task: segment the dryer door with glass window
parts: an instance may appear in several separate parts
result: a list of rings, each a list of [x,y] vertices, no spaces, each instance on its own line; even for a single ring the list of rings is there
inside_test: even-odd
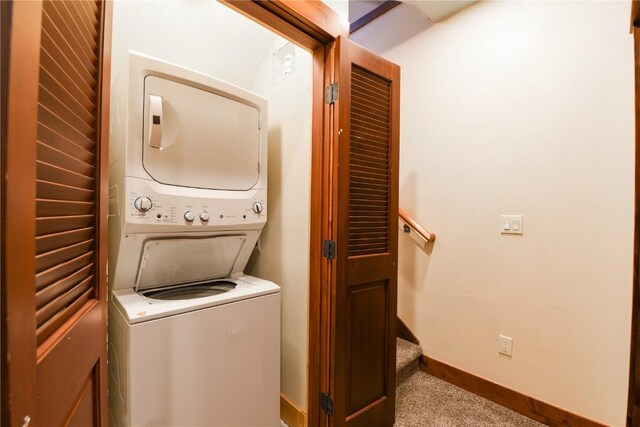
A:
[[[254,106],[224,95],[155,76],[146,76],[144,86],[143,165],[148,174],[156,181],[168,185],[221,190],[249,190],[257,183],[259,178],[260,124],[260,111]]]

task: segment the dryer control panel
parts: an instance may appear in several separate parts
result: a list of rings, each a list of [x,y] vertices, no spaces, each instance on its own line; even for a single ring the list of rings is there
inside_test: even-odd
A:
[[[157,188],[157,182],[135,179],[127,179],[126,193],[123,198],[124,206],[124,227],[126,232],[145,231],[169,231],[169,228],[178,228],[184,231],[186,226],[196,231],[214,230],[221,227],[228,228],[249,226],[253,228],[262,226],[266,221],[267,210],[266,189],[257,189],[250,192],[246,191],[236,194],[237,198],[213,199],[209,197],[197,197],[197,191],[191,188],[183,190],[191,194],[180,195],[180,191],[175,191],[171,194],[164,194]],[[204,196],[210,190],[202,190]]]

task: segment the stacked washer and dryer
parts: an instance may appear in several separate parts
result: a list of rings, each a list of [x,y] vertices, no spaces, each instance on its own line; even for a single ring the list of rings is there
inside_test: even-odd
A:
[[[109,355],[111,424],[121,426],[279,426],[280,357],[280,288],[268,281],[242,274],[267,219],[267,101],[252,93],[209,76],[130,51],[127,64],[112,89],[112,127],[110,156],[109,257]]]

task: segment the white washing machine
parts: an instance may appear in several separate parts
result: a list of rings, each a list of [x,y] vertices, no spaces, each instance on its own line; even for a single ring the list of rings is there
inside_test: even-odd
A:
[[[242,274],[267,219],[267,125],[267,105],[265,99],[218,79],[137,53],[131,52],[112,89],[112,126],[110,151],[109,330],[110,413],[112,426],[279,426],[280,360],[280,290],[276,284]]]

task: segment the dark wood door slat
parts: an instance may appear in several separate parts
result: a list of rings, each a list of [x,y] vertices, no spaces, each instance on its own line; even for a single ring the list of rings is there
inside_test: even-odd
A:
[[[366,112],[375,116],[382,120],[389,121],[391,118],[391,110],[389,106],[379,100],[376,100],[371,96],[362,92],[362,94],[358,94],[358,96],[353,98],[352,105],[362,111]]]
[[[355,229],[353,230],[354,236],[357,236],[368,233],[375,234],[386,234],[388,237],[388,224],[385,223],[385,224],[377,226],[373,226],[367,227],[363,229]]]
[[[94,89],[89,85],[81,80],[75,71],[71,67],[66,67],[64,62],[60,63],[60,58],[56,56],[56,52],[51,52],[51,46],[42,45],[41,50],[41,69],[45,70],[58,81],[64,84],[70,92],[76,94],[76,96],[81,99],[83,98],[89,101],[89,103],[95,105],[95,101],[97,97]]]
[[[359,152],[377,157],[388,161],[389,157],[389,149],[385,142],[385,138],[370,132],[368,133],[362,130],[362,127],[356,127],[352,133],[352,143],[353,145],[352,150],[357,153]]]
[[[380,218],[382,219],[387,218],[388,214],[384,211],[373,211],[368,209],[364,209],[360,206],[350,205],[350,209],[349,216],[350,220],[361,218]]]
[[[36,292],[36,308],[38,310],[82,281],[91,276],[93,268],[93,264],[88,264],[82,268],[63,278]]]
[[[38,180],[36,182],[36,194],[39,199],[43,199],[47,198],[50,200],[68,201],[81,202],[91,202],[94,198],[94,191],[46,181]]]
[[[71,230],[75,229],[86,228],[94,225],[94,217],[91,215],[78,215],[74,216],[66,216],[44,217],[36,218],[36,236],[42,236],[48,234],[52,234]]]
[[[374,101],[365,96],[358,94],[354,94],[352,101],[352,105],[353,105],[364,111],[375,113],[390,120],[390,115],[391,111],[388,105],[385,105]]]
[[[42,32],[42,49],[47,51],[52,58],[65,69],[70,76],[74,78],[81,89],[91,91],[95,96],[96,90],[96,82],[95,78],[75,56],[68,53],[68,46],[61,45],[60,35],[56,32],[54,28],[47,28],[45,25]],[[44,22],[46,25],[46,18]]]
[[[381,167],[373,167],[368,165],[361,162],[352,162],[352,170],[354,174],[370,175],[376,177],[383,180],[389,180],[388,170]]]
[[[375,92],[387,95],[386,101],[389,102],[389,98],[388,96],[390,89],[389,82],[375,78],[370,75],[363,73],[354,72],[352,78],[353,78],[352,82],[354,87],[358,87],[365,86],[369,87]]]
[[[41,161],[37,161],[37,179],[45,181],[56,182],[62,184],[78,186],[78,188],[91,189],[95,188],[95,182],[94,178],[82,175]]]
[[[383,183],[388,183],[389,179],[389,176],[384,174],[386,171],[379,169],[366,169],[362,166],[358,164],[359,165],[355,165],[351,172],[351,176],[355,178],[361,178],[374,180]]]
[[[95,105],[96,95],[89,90],[83,90],[77,83],[72,76],[70,76],[66,69],[58,64],[52,56],[43,48],[41,51],[41,58],[40,75],[46,75],[49,80],[55,80],[60,85],[66,89],[87,111],[91,112]],[[43,78],[41,82],[45,84],[48,82]]]
[[[77,9],[84,11],[85,15],[88,20],[84,21],[88,23],[87,28],[93,30],[92,35],[96,35],[95,28],[97,27],[98,23],[97,17],[98,13],[98,9],[93,1],[76,1],[72,2],[79,8]]]
[[[379,244],[375,244],[349,245],[350,255],[362,255],[365,251],[370,254],[373,253],[384,253],[388,251],[388,246],[384,242]]]
[[[55,315],[60,312],[76,299],[84,292],[90,289],[93,276],[89,276],[61,295],[49,302],[44,306],[36,311],[36,321],[38,326],[40,326],[49,320]]]
[[[81,310],[84,305],[90,302],[94,290],[90,288],[68,306],[54,315],[54,316],[36,330],[36,334],[37,344],[40,345],[66,322],[75,313]]]
[[[43,13],[43,20],[45,29],[52,33],[57,33],[52,35],[55,40],[63,46],[68,53],[68,55],[77,58],[77,62],[91,75],[97,72],[97,64],[94,50],[89,47],[82,39],[77,36],[78,33],[73,22],[67,22],[68,16],[60,15],[60,8],[55,7],[55,2],[44,2]]]
[[[51,16],[55,16],[58,22],[62,23],[61,27],[65,27],[65,36],[72,41],[76,49],[77,54],[82,56],[81,60],[89,62],[94,71],[96,70],[99,62],[96,53],[97,48],[95,41],[91,42],[91,40],[84,36],[82,29],[74,19],[68,8],[64,7],[64,2],[50,2],[48,12]],[[44,8],[47,9],[47,3]]]
[[[388,240],[388,236],[374,237],[356,237],[350,233],[350,240],[349,245],[353,247],[357,246],[362,247],[367,246],[371,246],[373,245],[378,246],[378,245],[386,247],[387,242]]]
[[[364,89],[382,98],[382,102],[381,103],[389,105],[390,101],[390,94],[391,86],[383,82],[377,82],[370,79],[362,75],[358,74],[353,74],[353,87],[357,89],[353,91],[353,94],[360,94]]]
[[[354,69],[353,77],[356,82],[367,82],[374,86],[379,90],[387,93],[390,89],[390,82],[382,77],[374,75],[365,70],[360,69],[356,66]]]
[[[40,236],[36,238],[36,253],[39,254],[85,241],[93,237],[94,227],[87,227],[80,229],[67,231]]]
[[[56,113],[42,104],[39,104],[39,123],[40,123],[48,127],[69,139],[88,146],[90,144],[94,143],[93,135],[87,135],[67,122]]]
[[[376,212],[374,211],[384,212],[388,211],[388,204],[386,203],[380,203],[376,204],[371,202],[363,202],[358,200],[354,200],[351,204],[353,206],[363,210],[365,209],[369,211]]]
[[[386,182],[381,182],[377,180],[361,178],[362,177],[352,176],[351,179],[351,186],[363,190],[370,189],[368,188],[384,191],[388,190],[389,186]]]
[[[90,252],[84,253],[68,261],[55,265],[50,268],[36,274],[36,290],[38,291],[67,276],[93,262],[94,252]]]
[[[44,144],[52,147],[66,154],[76,158],[81,161],[90,165],[95,165],[95,155],[94,151],[96,142],[92,141],[87,142],[85,141],[72,140],[59,133],[42,123],[38,123],[38,141]]]
[[[389,243],[389,198],[391,186],[389,164],[390,157],[389,146],[391,113],[390,108],[390,90],[388,82],[377,79],[365,71],[353,65],[352,72],[350,123],[349,186],[350,196],[348,222],[348,252],[350,256],[387,252]]]
[[[82,25],[84,29],[82,32],[88,34],[91,38],[95,40],[97,35],[95,23],[95,15],[89,11],[77,2],[69,2],[68,4],[69,8],[74,8],[76,12],[75,16],[79,17],[78,18],[78,22]]]
[[[388,139],[389,134],[390,130],[388,124],[388,119],[379,115],[376,113],[372,113],[362,109],[355,105],[352,105],[352,123],[362,126],[366,127],[367,129],[376,130],[386,137]]]
[[[47,252],[36,256],[36,271],[40,272],[50,268],[58,264],[64,263],[73,259],[92,250],[94,242],[95,240],[92,239],[82,242],[66,247]]]
[[[389,105],[389,93],[384,93],[369,85],[363,83],[353,86],[353,92],[358,94],[358,96],[367,98],[383,105]]]
[[[352,141],[352,150],[350,158],[350,163],[357,163],[362,160],[374,164],[373,168],[383,168],[388,165],[389,161],[389,157],[388,153],[378,150],[371,146],[367,146],[358,144],[354,141]]]
[[[379,144],[383,144],[388,140],[389,136],[388,132],[381,132],[376,129],[374,129],[367,125],[362,123],[354,122],[352,125],[352,133],[355,135],[359,135],[365,138],[371,139],[374,142],[378,142]]]
[[[58,166],[59,167],[72,172],[89,177],[93,177],[95,168],[90,164],[88,164],[74,156],[68,154],[42,142],[38,141],[37,146],[37,156],[39,160],[45,163]]]
[[[363,90],[357,93],[357,97],[353,100],[352,105],[356,105],[365,111],[378,112],[385,116],[390,112],[388,105],[385,101],[385,97],[377,93]]]
[[[46,87],[51,93],[55,97],[62,102],[76,115],[82,120],[92,126],[95,126],[96,122],[94,115],[95,110],[89,102],[82,96],[74,96],[69,90],[69,88],[64,86],[49,73],[49,71],[41,67],[40,85]]]
[[[77,28],[77,32],[81,38],[85,40],[86,44],[90,47],[92,51],[97,53],[98,46],[95,34],[92,35],[90,26],[87,26],[84,20],[87,18],[81,13],[83,12],[79,10],[72,4],[75,2],[60,2],[60,5],[66,9],[66,14],[71,17]]]
[[[84,4],[90,8],[90,13],[93,18],[94,26],[94,27],[98,25],[98,21],[97,17],[99,14],[99,7],[97,6],[98,2],[94,0],[83,0],[83,4]]]
[[[83,215],[94,213],[94,202],[88,202],[64,201],[45,199],[37,199],[36,202],[37,217],[54,216]]]
[[[387,158],[388,154],[388,147],[385,142],[388,138],[388,136],[377,134],[374,130],[366,128],[357,124],[356,123],[352,131],[352,141],[355,145],[355,148],[362,148],[368,151],[375,151],[383,155]]]
[[[352,106],[352,123],[360,124],[365,123],[370,124],[375,127],[380,128],[386,136],[390,130],[388,125],[389,121],[389,115],[362,104],[354,103]]]
[[[376,218],[357,219],[349,218],[349,225],[351,229],[355,229],[359,228],[362,231],[366,230],[369,227],[388,227],[389,223],[384,219],[376,220]]]
[[[388,234],[385,230],[381,231],[377,231],[363,230],[365,231],[358,230],[354,230],[352,234],[353,237],[353,241],[359,241],[360,239],[381,238],[388,239]]]
[[[379,191],[371,189],[362,189],[350,187],[350,198],[355,200],[366,201],[384,201],[388,204],[389,196],[388,191]]]
[[[95,140],[95,131],[94,120],[86,121],[79,117],[75,112],[62,102],[46,88],[40,85],[40,92],[39,103],[50,111],[55,111],[57,116],[66,123],[87,137],[91,140]]]
[[[362,156],[357,153],[353,153],[350,157],[351,163],[357,165],[358,167],[365,168],[376,171],[379,170],[383,170],[388,164],[388,160],[371,158],[364,156]]]

